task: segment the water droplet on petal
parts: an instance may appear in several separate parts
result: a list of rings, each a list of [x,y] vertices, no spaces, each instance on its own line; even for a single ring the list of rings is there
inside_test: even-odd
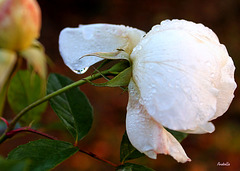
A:
[[[123,37],[127,37],[129,35],[125,32],[124,32],[120,35]]]
[[[150,40],[146,38],[142,40],[142,45],[144,45],[148,43],[149,41]]]
[[[158,25],[154,25],[156,26],[153,26],[152,30],[156,31],[160,31],[160,26]]]
[[[141,44],[140,46],[139,44],[136,48],[136,50],[141,50],[142,48]]]
[[[209,67],[211,67],[211,63],[208,61],[207,60],[206,65]]]
[[[184,87],[183,90],[185,93],[188,93],[190,89],[188,87]]]
[[[139,100],[139,103],[143,105],[144,103],[144,101],[141,97]]]
[[[85,68],[79,70],[75,70],[75,69],[72,71],[78,74],[83,74],[87,71],[89,67],[85,67]]]
[[[180,86],[180,82],[177,78],[175,81],[175,88],[179,88]]]
[[[168,85],[171,89],[173,86],[170,82]]]
[[[154,94],[157,92],[155,87],[154,89],[153,87],[152,92]]]

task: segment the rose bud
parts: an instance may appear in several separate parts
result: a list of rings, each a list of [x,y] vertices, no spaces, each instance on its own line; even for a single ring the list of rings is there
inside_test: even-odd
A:
[[[30,45],[34,39],[38,38],[41,26],[41,11],[37,1],[33,0],[1,0],[0,3],[0,48],[2,48],[19,51],[24,49],[30,46]]]

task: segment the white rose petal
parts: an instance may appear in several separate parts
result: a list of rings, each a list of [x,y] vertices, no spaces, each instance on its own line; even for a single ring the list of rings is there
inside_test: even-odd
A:
[[[122,25],[100,24],[92,24],[88,25],[80,25],[79,28],[66,28],[61,31],[59,39],[59,47],[61,55],[66,65],[75,72],[80,73],[86,68],[104,59],[95,56],[91,56],[80,58],[85,55],[97,52],[114,52],[118,49],[123,49],[126,53],[131,53],[132,50],[140,40],[145,34],[145,32],[134,28],[128,27]]]
[[[132,65],[132,77],[129,86],[129,102],[127,108],[127,114],[126,125],[128,137],[134,147],[151,158],[156,158],[158,153],[166,154],[170,155],[179,162],[183,162],[190,161],[180,144],[164,127],[181,132],[199,134],[212,132],[216,129],[210,121],[224,114],[228,108],[234,96],[234,92],[236,85],[234,78],[235,66],[224,45],[220,44],[218,38],[212,30],[202,25],[183,20],[165,20],[159,25],[154,26],[150,32],[145,35],[143,31],[129,27],[106,24],[96,24],[83,26],[75,29],[71,28],[67,28],[62,31],[59,39],[60,51],[65,63],[74,71],[90,66],[103,59],[96,56],[104,57],[120,49],[124,49],[124,54],[119,54],[116,58],[128,59]],[[80,57],[95,53],[95,56]]]
[[[164,129],[162,125],[154,120],[147,112],[144,106],[139,103],[139,95],[138,90],[134,82],[131,79],[129,86],[129,101],[127,109],[126,127],[128,136],[130,141],[140,152],[144,153],[151,158],[156,159],[158,153],[164,154],[168,154],[178,161],[183,163],[189,161],[190,161],[185,152],[180,144],[169,132]]]
[[[234,97],[234,90],[235,90],[237,85],[236,84],[234,80],[234,72],[235,68],[232,59],[229,57],[226,64],[222,67],[221,72],[221,76],[220,80],[219,87],[218,87],[220,91],[219,91],[217,103],[217,109],[215,114],[213,118],[210,119],[212,120],[224,114],[227,110]],[[227,52],[224,46],[225,53],[227,53]]]
[[[234,70],[234,66],[224,46],[219,43],[215,34],[209,29],[201,25],[182,20],[166,21],[163,25],[154,26],[152,30],[148,33],[134,49],[131,58],[133,65],[133,79],[139,88],[140,98],[140,103],[145,106],[147,111],[153,118],[164,126],[174,130],[191,133],[205,133],[214,131],[214,126],[209,121],[218,116],[222,115],[227,109],[233,97],[233,93],[236,87],[233,76]],[[221,114],[217,114],[219,110]]]

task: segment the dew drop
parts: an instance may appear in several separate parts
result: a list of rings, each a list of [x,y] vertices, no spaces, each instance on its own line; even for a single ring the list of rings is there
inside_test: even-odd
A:
[[[179,88],[180,86],[180,82],[177,78],[175,81],[175,88]]]
[[[157,91],[156,88],[152,88],[152,90],[151,90],[154,95]]]
[[[184,87],[183,90],[186,94],[187,93],[191,90],[187,87]]]
[[[146,38],[142,40],[142,44],[144,45],[148,43],[149,41],[150,40]]]
[[[142,47],[143,46],[139,45],[136,47],[136,51],[137,49],[138,51],[142,49]]]
[[[124,32],[120,35],[123,37],[127,37],[128,36],[126,32]]]
[[[155,27],[154,25],[152,29],[155,31],[160,31],[160,29],[159,25],[155,25]]]
[[[214,78],[215,74],[213,73],[211,73],[210,77],[213,78]]]
[[[168,85],[171,89],[173,86],[170,82]]]
[[[78,74],[83,74],[87,71],[89,67],[85,67],[85,68],[78,70],[73,69],[73,73],[74,72]]]
[[[208,61],[207,60],[206,65],[209,67],[211,67],[211,63]]]
[[[143,105],[144,104],[144,100],[141,98],[140,100],[139,98],[139,103]]]

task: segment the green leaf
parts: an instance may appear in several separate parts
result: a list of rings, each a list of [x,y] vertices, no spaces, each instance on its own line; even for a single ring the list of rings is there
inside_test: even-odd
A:
[[[54,140],[45,139],[41,139],[39,140],[30,142],[26,144],[22,145],[19,146],[10,152],[8,156],[8,159],[19,160],[24,160],[26,159],[31,161],[29,168],[29,170],[34,171],[43,171],[51,169],[55,167],[62,162],[67,159],[78,151],[78,148],[67,142]]]
[[[180,142],[188,136],[188,135],[189,134],[180,132],[172,130],[171,130],[167,128],[164,128],[169,132]]]
[[[126,164],[117,167],[116,171],[154,171],[153,169],[140,165],[135,164],[131,163],[124,163]]]
[[[57,96],[50,99],[50,104],[53,109],[60,119],[64,125],[73,136],[75,140],[79,140],[86,136],[90,129],[93,121],[93,111],[91,106],[88,100],[84,94],[80,91],[78,87],[69,90]],[[56,74],[51,74],[48,79],[47,92],[49,94],[55,91],[72,83],[73,83],[73,81],[66,77]]]
[[[132,145],[129,140],[127,135],[126,132],[125,132],[122,139],[120,150],[120,161],[123,162],[127,161],[128,160],[135,159],[141,157],[146,155],[140,152],[134,147]]]
[[[29,171],[29,167],[30,161],[28,160],[20,160],[22,161],[16,160],[6,160],[1,157],[0,158],[0,170],[3,171]]]
[[[132,69],[133,68],[129,67],[128,68],[121,72],[116,76],[112,79],[107,82],[98,84],[96,83],[94,83],[89,81],[87,81],[91,84],[95,86],[99,86],[102,87],[106,86],[111,87],[115,87],[128,86],[131,76],[131,73]]]
[[[22,69],[22,71],[18,71],[14,77],[12,79],[9,87],[7,97],[8,95],[8,101],[11,107],[15,113],[18,113],[27,106],[39,99],[45,96],[45,85],[43,85],[42,81],[38,75],[33,72],[31,72],[27,70],[23,71]],[[32,121],[36,122],[40,120],[41,116],[40,114],[44,112],[46,107],[46,103],[44,103],[26,113],[21,119],[21,121],[23,121],[27,124],[31,123]]]

